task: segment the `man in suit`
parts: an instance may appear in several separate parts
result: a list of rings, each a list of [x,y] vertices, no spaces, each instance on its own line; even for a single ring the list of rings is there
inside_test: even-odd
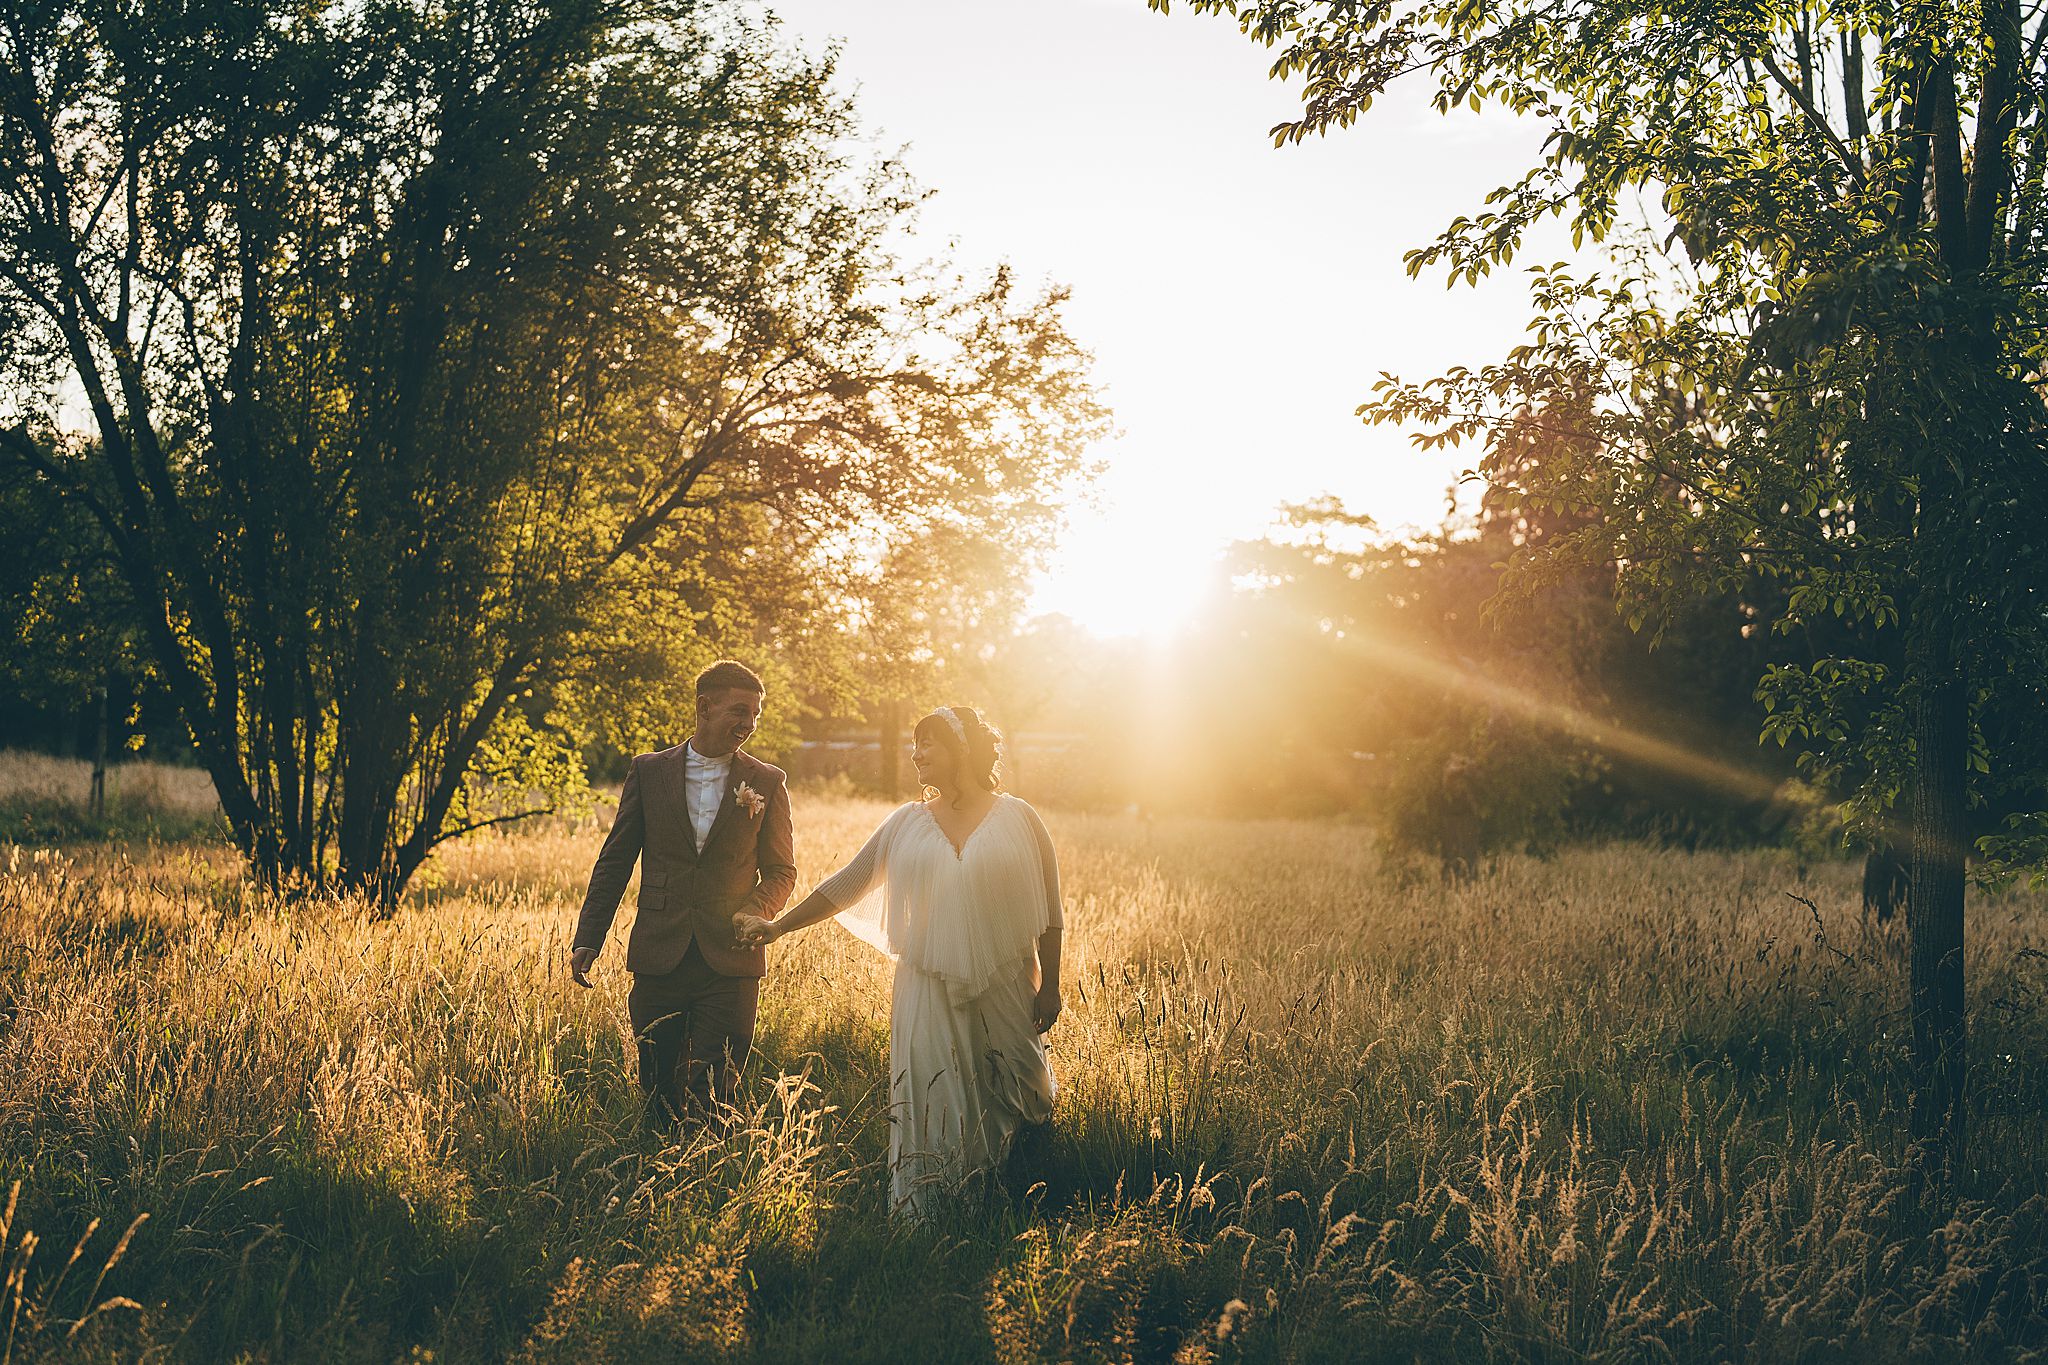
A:
[[[721,660],[696,678],[694,734],[681,745],[632,759],[614,825],[596,860],[573,938],[569,969],[576,983],[585,987],[637,858],[642,866],[637,910],[625,961],[634,978],[627,1007],[637,1035],[640,1083],[654,1123],[729,1101],[753,1038],[764,949],[737,946],[733,916],[742,911],[771,919],[784,907],[794,887],[793,836],[785,773],[740,751],[758,723],[765,693],[760,678],[740,663]]]

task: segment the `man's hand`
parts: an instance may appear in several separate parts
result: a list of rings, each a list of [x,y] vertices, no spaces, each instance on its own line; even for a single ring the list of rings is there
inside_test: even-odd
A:
[[[589,947],[579,947],[572,949],[569,958],[570,974],[576,985],[591,989],[592,983],[585,975],[594,963],[598,955],[597,950]]]
[[[1033,1021],[1036,1032],[1043,1034],[1051,1029],[1059,1017],[1062,1007],[1062,998],[1056,983],[1047,983],[1036,992],[1033,1004]]]
[[[736,945],[741,949],[763,948],[777,937],[777,930],[773,923],[759,916],[743,911],[735,914],[733,918]]]

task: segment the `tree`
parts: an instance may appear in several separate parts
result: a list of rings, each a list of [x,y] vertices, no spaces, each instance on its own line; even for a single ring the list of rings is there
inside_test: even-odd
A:
[[[1427,536],[1389,540],[1330,500],[1293,509],[1288,537],[1240,547],[1239,575],[1253,595],[1238,629],[1249,638],[1226,652],[1271,664],[1287,694],[1266,737],[1297,755],[1287,764],[1297,790],[1317,748],[1369,753],[1373,806],[1392,840],[1434,855],[1453,873],[1503,849],[1550,847],[1569,835],[1618,834],[1686,841],[1751,839],[1782,777],[1754,763],[1755,721],[1747,697],[1758,663],[1735,600],[1706,600],[1669,624],[1664,652],[1652,652],[1612,612],[1613,566],[1589,565],[1540,585],[1509,565],[1578,526],[1580,515],[1531,507],[1497,483],[1485,489],[1473,510]],[[1526,470],[1557,455],[1540,441],[1526,441],[1516,459]]]
[[[991,664],[1017,630],[1025,602],[1029,569],[1042,562],[1043,544],[1019,543],[996,528],[941,524],[891,546],[857,593],[858,612],[849,641],[858,663],[857,697],[879,720],[880,781],[886,795],[896,796],[901,779],[899,760],[907,742],[906,726],[921,705],[971,701],[986,710],[991,692]],[[992,724],[1007,718],[989,715]]]
[[[603,633],[636,597],[667,595],[676,563],[746,565],[730,535],[818,538],[1032,505],[1075,468],[1101,417],[1053,296],[903,265],[898,244],[918,196],[898,167],[847,161],[851,110],[830,91],[831,63],[778,48],[772,25],[729,5],[672,0],[251,5],[214,0],[166,13],[79,0],[0,7],[0,354],[15,406],[0,415],[0,448],[93,517],[121,570],[153,665],[214,781],[233,835],[259,874],[273,883],[334,883],[390,900],[436,843],[507,814],[476,815],[471,787],[500,757],[515,788],[534,773],[531,729],[552,694],[613,644]],[[713,613],[703,577],[680,634]],[[63,424],[70,393],[83,394],[91,431]]]
[[[0,688],[30,706],[75,716],[82,702],[94,712],[89,815],[96,820],[105,818],[108,750],[116,692],[124,692],[141,670],[129,629],[124,590],[99,535],[84,514],[17,470],[0,470],[0,523],[12,528],[8,553],[0,556],[0,631],[15,644],[0,660]]]
[[[1533,337],[1500,363],[1420,383],[1384,382],[1372,416],[1427,425],[1424,440],[1480,440],[1484,473],[1528,424],[1555,424],[1584,457],[1542,467],[1520,490],[1528,497],[1588,511],[1586,526],[1525,566],[1536,575],[1598,560],[1619,564],[1618,598],[1633,620],[1654,624],[1686,597],[1760,570],[1786,583],[1780,629],[1829,614],[1869,626],[1866,657],[1816,660],[1809,675],[1852,679],[1902,717],[1858,797],[1881,811],[1890,772],[1903,782],[1917,1094],[1911,1123],[1923,1169],[1949,1168],[1962,1148],[1965,1061],[1963,911],[1971,772],[1993,766],[1973,735],[1973,701],[2037,670],[2042,647],[2044,421],[2037,318],[2048,149],[2042,78],[2048,23],[2013,0],[1736,4],[1715,0],[1675,9],[1610,0],[1516,0],[1395,7],[1279,0],[1194,0],[1194,9],[1231,12],[1249,35],[1280,50],[1274,74],[1303,78],[1303,117],[1274,130],[1283,142],[1351,124],[1404,72],[1429,72],[1440,111],[1491,103],[1546,122],[1551,133],[1543,161],[1409,260],[1470,281],[1509,261],[1537,220],[1568,212],[1576,240],[1607,235],[1626,191],[1654,195],[1664,242],[1617,253],[1612,277],[1577,278],[1561,267],[1535,271]],[[1825,750],[1873,740],[1813,702],[1827,690],[1770,684],[1774,734]],[[2038,787],[2039,772],[1998,773]]]

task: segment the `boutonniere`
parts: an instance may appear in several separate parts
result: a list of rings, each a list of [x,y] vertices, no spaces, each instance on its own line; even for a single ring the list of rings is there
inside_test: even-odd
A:
[[[735,792],[735,801],[751,817],[759,817],[767,805],[767,798],[752,788],[749,784],[742,782]]]

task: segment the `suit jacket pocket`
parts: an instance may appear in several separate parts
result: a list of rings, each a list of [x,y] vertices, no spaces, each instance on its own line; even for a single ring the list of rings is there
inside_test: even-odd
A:
[[[715,869],[716,874],[722,881],[743,877],[751,879],[758,870],[757,842],[762,821],[757,819],[735,824],[715,852],[707,851],[704,863]]]
[[[660,910],[666,908],[667,896],[665,888],[659,886],[651,887],[643,886],[638,893],[637,905],[639,910]]]

